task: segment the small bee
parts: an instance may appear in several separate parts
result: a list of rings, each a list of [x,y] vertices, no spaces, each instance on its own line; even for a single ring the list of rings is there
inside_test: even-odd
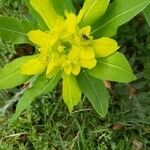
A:
[[[90,39],[86,34],[82,34],[82,39],[85,41],[91,40]]]

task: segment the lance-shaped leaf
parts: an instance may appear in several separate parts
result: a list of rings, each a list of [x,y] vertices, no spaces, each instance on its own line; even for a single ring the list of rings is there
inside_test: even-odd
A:
[[[63,89],[62,91],[63,99],[66,105],[68,106],[69,112],[72,112],[74,106],[76,106],[79,102],[81,98],[81,91],[78,84],[75,76],[71,74],[72,75],[68,75],[64,74],[63,77]]]
[[[143,12],[149,26],[150,28],[150,5],[149,3],[148,7],[145,8]]]
[[[73,9],[73,7],[71,1],[65,0],[45,0],[44,2],[40,0],[30,0],[30,3],[34,10],[35,9],[37,11],[45,22],[49,29],[51,29],[54,25],[56,23],[57,19],[62,19],[61,15],[62,16],[63,16],[65,11],[67,10],[69,11]]]
[[[81,20],[80,25],[81,26],[90,25],[92,24],[104,14],[108,6],[110,0],[86,0],[84,4],[82,9],[80,10],[79,14],[78,18],[79,16],[79,20]]]
[[[35,8],[34,10],[30,3],[30,0],[26,0],[25,3],[27,6],[29,10],[29,14],[28,14],[25,16],[31,20],[36,23],[39,28],[39,29],[44,30],[49,30],[49,29],[45,22],[38,12],[36,10],[35,12]]]
[[[127,22],[139,13],[145,8],[147,7],[150,2],[150,0],[115,0],[114,2],[110,4],[104,16],[100,18],[101,19],[97,21],[92,28],[92,34],[96,37],[100,37],[105,36],[109,37],[115,35],[118,27],[122,25]]]
[[[57,84],[61,77],[60,73],[59,73],[56,75],[51,79],[47,79],[45,75],[45,74],[40,75],[33,84],[33,86],[31,88],[26,91],[19,101],[18,100],[17,107],[15,113],[12,117],[10,121],[10,123],[14,122],[19,116],[32,102],[35,98],[43,94],[47,94],[47,93],[52,91],[53,89]]]
[[[32,30],[37,28],[36,25],[28,21],[21,21],[17,19],[10,17],[0,16],[0,38],[2,38],[4,40],[14,43],[25,43],[29,42],[27,35],[28,32]]]
[[[22,57],[15,60],[7,64],[4,68],[0,69],[0,89],[7,89],[15,87],[19,85],[20,85],[26,81],[31,77],[29,76],[23,75],[19,72],[21,72],[21,68],[23,65],[24,64],[28,61],[36,57],[37,56],[24,56],[26,57]]]
[[[116,53],[107,57],[99,59],[97,63],[96,67],[90,70],[87,70],[88,73],[95,77],[103,80],[107,80],[121,82],[129,82],[135,80],[136,78],[133,73],[131,68],[127,60],[124,55],[118,52],[116,52]]]
[[[94,108],[101,117],[105,117],[107,113],[108,109],[109,95],[107,90],[104,85],[103,81],[99,79],[97,79],[91,76],[84,71],[79,75],[78,79],[80,87],[82,91],[87,97],[90,102],[93,106]]]

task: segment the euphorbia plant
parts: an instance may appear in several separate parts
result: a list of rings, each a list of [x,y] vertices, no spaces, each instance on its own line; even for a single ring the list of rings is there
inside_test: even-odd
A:
[[[18,43],[27,42],[35,45],[37,51],[34,55],[21,57],[11,62],[0,70],[0,89],[6,89],[15,87],[24,83],[30,83],[31,86],[25,92],[18,103],[15,115],[13,116],[13,120],[17,118],[24,109],[26,109],[37,96],[50,92],[57,84],[62,77],[62,93],[63,99],[70,112],[72,112],[74,107],[78,104],[81,99],[81,93],[85,94],[95,109],[102,118],[107,114],[109,96],[102,80],[106,80],[122,82],[129,82],[136,79],[129,64],[124,55],[119,52],[116,52],[120,47],[114,39],[109,37],[115,34],[118,27],[129,20],[146,7],[150,3],[149,0],[136,0],[136,3],[131,0],[124,1],[122,0],[117,0],[112,3],[107,0],[86,0],[82,8],[79,13],[75,13],[75,10],[72,5],[71,0],[46,0],[42,1],[38,0],[30,0],[26,2],[29,7],[31,13],[37,21],[36,23],[31,20],[21,21],[7,17],[1,17],[0,20],[1,23],[0,28],[2,39],[8,40],[14,43]],[[10,33],[14,36],[10,38],[6,36]],[[13,23],[4,27],[6,22]]]

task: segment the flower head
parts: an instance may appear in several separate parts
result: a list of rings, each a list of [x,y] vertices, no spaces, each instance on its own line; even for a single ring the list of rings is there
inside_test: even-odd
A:
[[[37,57],[37,58],[34,59],[27,62],[22,68],[22,74],[31,75],[40,74],[45,71],[48,78],[50,78],[54,75],[61,70],[67,75],[74,74],[75,76],[79,74],[81,69],[83,68],[87,69],[91,69],[96,66],[97,60],[98,58],[103,57],[110,55],[116,51],[119,47],[116,41],[112,39],[105,37],[94,40],[93,39],[92,35],[90,34],[91,28],[90,26],[86,26],[81,28],[79,26],[79,20],[77,16],[75,14],[66,12],[65,14],[66,18],[65,19],[61,18],[58,18],[58,19],[53,27],[50,31],[46,31],[44,32],[40,30],[35,30],[28,33],[28,36],[31,41],[36,45],[37,45],[39,53]]]

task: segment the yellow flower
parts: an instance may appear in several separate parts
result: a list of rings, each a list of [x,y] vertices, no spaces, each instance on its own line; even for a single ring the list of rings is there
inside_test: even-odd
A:
[[[53,27],[50,31],[46,31],[44,32],[40,30],[37,30],[29,32],[28,35],[29,39],[38,47],[39,54],[36,59],[31,60],[25,64],[22,68],[22,73],[27,75],[31,75],[40,74],[46,71],[46,76],[49,78],[53,77],[55,74],[61,70],[65,72],[64,73],[68,75],[72,74],[77,75],[80,73],[81,68],[90,69],[91,69],[96,66],[97,61],[96,59],[101,57],[105,57],[110,55],[120,48],[119,47],[116,41],[107,37],[103,37],[95,40],[93,40],[93,38],[90,34],[91,28],[90,26],[86,26],[80,29],[79,25],[79,18],[75,14],[66,12],[65,15],[66,15],[66,19],[58,18],[58,19]]]

